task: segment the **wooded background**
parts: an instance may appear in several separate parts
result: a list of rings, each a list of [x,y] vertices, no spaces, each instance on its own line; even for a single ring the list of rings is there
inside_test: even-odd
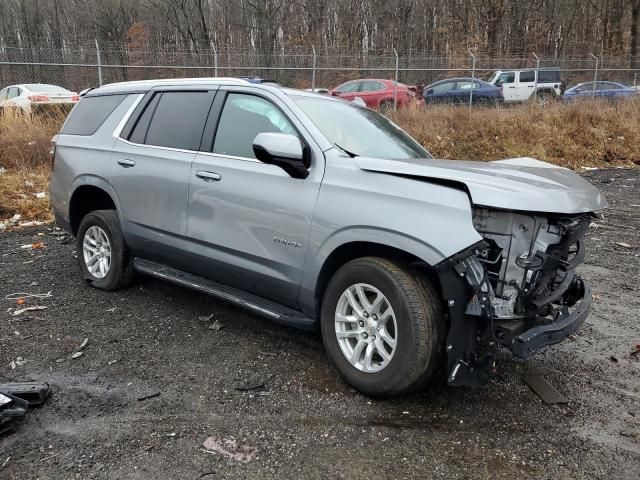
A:
[[[498,57],[536,52],[557,58],[590,53],[627,58],[629,67],[636,68],[640,65],[638,32],[640,20],[640,0],[532,0],[522,1],[500,0],[0,0],[0,47],[37,48],[41,46],[72,49],[93,44],[95,38],[105,48],[124,51],[132,44],[157,49],[208,50],[213,46],[236,49],[249,49],[265,56],[286,48],[314,46],[320,50],[338,49],[346,54],[361,55],[376,51],[388,51],[394,47],[399,51],[441,56],[461,54],[472,48],[481,53]]]

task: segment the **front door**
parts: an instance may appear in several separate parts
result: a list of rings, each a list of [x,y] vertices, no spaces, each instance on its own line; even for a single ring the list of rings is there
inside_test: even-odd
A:
[[[324,168],[323,153],[301,135],[301,125],[278,98],[267,92],[257,95],[241,91],[240,86],[219,92],[211,114],[217,118],[217,127],[210,152],[197,154],[190,173],[189,212],[187,235],[192,242],[192,251],[197,257],[197,273],[290,306],[295,307],[303,269],[313,211],[319,190]],[[263,132],[280,132],[298,136],[307,149],[313,150],[310,174],[306,179],[292,178],[279,167],[262,163],[255,158],[252,145],[256,136]]]
[[[496,85],[502,86],[503,90],[503,96],[505,102],[513,102],[518,100],[517,92],[516,77],[516,72],[502,72],[496,81]]]

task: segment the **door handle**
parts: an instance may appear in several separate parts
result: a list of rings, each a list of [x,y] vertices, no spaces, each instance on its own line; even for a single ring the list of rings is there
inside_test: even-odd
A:
[[[117,163],[121,166],[125,168],[130,168],[135,166],[135,161],[128,159],[122,159],[117,161]]]
[[[221,175],[213,172],[205,171],[196,171],[196,177],[208,182],[216,181],[220,181],[221,179]]]

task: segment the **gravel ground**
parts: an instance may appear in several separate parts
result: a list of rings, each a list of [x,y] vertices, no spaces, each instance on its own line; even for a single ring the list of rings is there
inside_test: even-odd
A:
[[[328,363],[319,336],[286,328],[200,294],[145,277],[129,290],[109,293],[92,289],[79,282],[72,242],[52,235],[47,227],[0,234],[0,380],[34,380],[52,383],[55,392],[44,406],[31,412],[16,433],[0,439],[0,478],[76,478],[141,479],[286,478],[541,478],[638,479],[640,474],[640,361],[629,355],[639,338],[640,170],[589,171],[585,176],[602,188],[612,207],[589,233],[587,259],[581,273],[593,283],[595,298],[591,315],[575,339],[550,348],[525,362],[501,355],[496,375],[488,386],[477,389],[438,387],[408,397],[384,401],[367,399],[342,382]],[[520,379],[526,372],[541,372],[571,401],[564,405],[545,405]],[[246,463],[201,449],[208,436],[235,440],[239,451],[256,452]],[[28,300],[28,305],[45,305],[47,309],[12,317],[6,310],[16,305],[4,296],[16,292],[52,293],[52,298]],[[72,360],[70,356],[86,337],[89,341],[82,356]],[[44,249],[26,250],[19,246],[43,240]],[[240,391],[235,388],[265,384],[264,389]],[[160,396],[137,400],[158,392]]]

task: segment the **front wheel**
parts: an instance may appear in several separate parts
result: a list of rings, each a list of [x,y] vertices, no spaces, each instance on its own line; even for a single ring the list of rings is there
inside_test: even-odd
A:
[[[347,263],[337,271],[329,283],[322,302],[321,327],[325,349],[341,374],[350,384],[365,394],[381,397],[387,397],[407,393],[423,386],[436,371],[442,358],[445,330],[441,302],[431,283],[420,273],[403,264],[378,257],[364,257]]]

